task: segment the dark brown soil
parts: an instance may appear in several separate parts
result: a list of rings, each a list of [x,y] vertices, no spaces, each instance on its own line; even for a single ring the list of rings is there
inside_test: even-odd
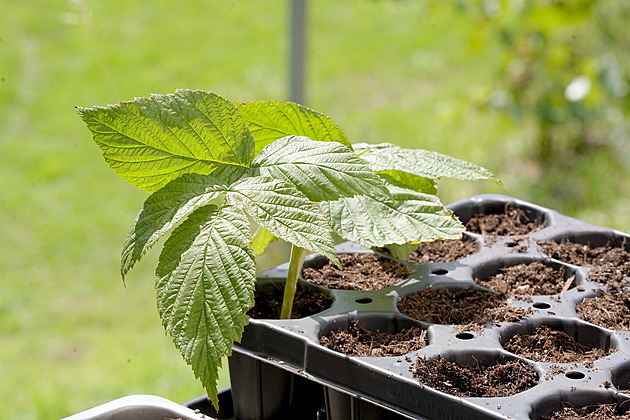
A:
[[[630,253],[621,247],[616,247],[606,246],[591,248],[587,245],[570,242],[565,240],[561,242],[549,241],[539,242],[542,248],[542,251],[550,257],[565,262],[576,265],[592,267],[588,274],[588,280],[601,283],[607,285],[611,291],[621,290],[629,281],[625,278],[630,276]]]
[[[342,254],[338,256],[343,268],[339,270],[330,260],[321,268],[317,269],[307,267],[302,270],[303,278],[312,283],[331,289],[358,290],[378,290],[393,285],[402,281],[414,271],[408,267],[395,261],[379,257],[371,253]]]
[[[604,293],[599,296],[585,299],[576,306],[577,313],[580,318],[586,321],[599,326],[615,330],[619,330],[630,331],[630,295],[623,292],[616,292],[612,293]]]
[[[546,326],[542,326],[534,330],[531,334],[523,335],[517,335],[511,338],[504,346],[505,349],[520,356],[537,362],[560,363],[589,363],[611,354],[614,350],[588,347],[579,343],[572,337],[562,331],[554,330]]]
[[[363,327],[356,321],[352,321],[348,329],[338,329],[321,338],[320,342],[323,346],[350,356],[383,357],[404,355],[420,349],[427,346],[426,331],[418,327],[412,327],[408,329],[404,329],[395,334],[385,333],[368,330]]]
[[[502,268],[499,271],[496,275],[483,279],[475,279],[477,283],[492,290],[502,293],[516,295],[550,295],[560,293],[567,285],[567,289],[575,286],[575,275],[566,281],[564,278],[566,271],[564,267],[557,269],[548,266],[540,262],[532,262],[534,263],[523,264]]]
[[[400,312],[415,319],[429,323],[465,325],[472,324],[484,324],[492,321],[507,322],[515,322],[527,314],[529,310],[511,307],[507,304],[505,295],[500,295],[488,292],[472,290],[424,289],[417,293],[399,299],[398,308]]]
[[[477,252],[475,241],[457,240],[435,240],[437,241],[421,243],[416,251],[412,252],[408,261],[415,262],[425,263],[434,262],[452,262],[466,257]]]
[[[505,236],[522,235],[534,232],[540,230],[546,226],[543,224],[539,224],[535,221],[529,218],[523,210],[519,208],[506,205],[504,213],[498,214],[485,214],[473,216],[465,225],[467,231],[474,233],[485,235]]]
[[[630,407],[630,401],[626,401],[616,404],[596,404],[583,407],[577,408],[567,403],[562,409],[556,410],[547,416],[541,416],[541,420],[611,420],[615,419],[622,420],[630,420],[630,416],[627,412]]]
[[[452,395],[460,397],[503,397],[513,395],[531,388],[537,384],[538,376],[534,368],[518,360],[509,361],[505,363],[488,366],[475,365],[465,366],[450,362],[440,356],[433,359],[418,358],[415,367],[411,369],[413,376],[418,378],[422,384]]]
[[[306,290],[299,285],[294,300],[292,312],[292,318],[297,319],[307,317],[323,311],[329,308],[333,302],[333,297],[326,293],[319,291],[310,289]],[[282,303],[284,291],[284,284],[278,286],[264,291],[256,291],[255,298],[255,306],[248,310],[246,315],[258,319],[279,319],[282,307]]]

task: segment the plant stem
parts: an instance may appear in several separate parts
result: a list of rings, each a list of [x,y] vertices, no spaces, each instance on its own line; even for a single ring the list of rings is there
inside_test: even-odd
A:
[[[282,308],[281,312],[280,319],[290,319],[295,295],[297,287],[297,281],[299,274],[301,271],[306,253],[306,249],[293,245],[292,244],[290,259],[288,274],[285,285]]]

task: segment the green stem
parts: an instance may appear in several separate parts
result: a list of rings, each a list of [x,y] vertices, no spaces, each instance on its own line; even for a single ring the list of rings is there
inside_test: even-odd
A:
[[[288,274],[285,285],[285,287],[282,308],[280,318],[283,319],[290,319],[295,295],[297,287],[297,282],[300,271],[301,272],[305,256],[306,256],[306,250],[292,244],[290,259]]]

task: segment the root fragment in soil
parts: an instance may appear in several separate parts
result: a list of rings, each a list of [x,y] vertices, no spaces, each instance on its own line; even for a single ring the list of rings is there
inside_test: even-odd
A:
[[[432,359],[418,357],[415,366],[411,368],[412,375],[425,385],[443,392],[459,397],[505,397],[524,391],[536,385],[538,381],[538,375],[533,367],[519,360],[513,360],[503,363],[485,366],[479,364],[471,365],[458,365],[439,356]]]
[[[567,282],[565,279],[566,268],[562,267],[558,269],[548,266],[540,262],[535,262],[526,264],[520,264],[508,267],[501,268],[496,275],[482,279],[475,279],[477,283],[492,290],[505,294],[520,295],[552,295],[562,292]],[[569,288],[576,285],[571,281]]]
[[[333,302],[333,297],[326,293],[316,290],[307,290],[300,285],[298,285],[292,310],[292,318],[297,319],[307,317],[323,311],[329,308]],[[257,290],[255,294],[255,306],[249,309],[246,314],[251,318],[260,319],[279,319],[281,311],[284,292],[284,282],[273,288],[261,291]]]
[[[473,324],[485,324],[493,321],[500,322],[515,322],[532,312],[528,309],[511,307],[507,302],[505,295],[475,290],[425,289],[413,294],[399,299],[398,308],[401,313],[415,319],[429,323],[442,324],[468,325]]]
[[[593,324],[606,328],[615,330],[630,331],[630,294],[622,292],[615,292],[611,293],[605,292],[598,296],[585,299],[577,305],[576,310],[579,317],[584,320]]]
[[[546,224],[541,224],[529,218],[523,209],[506,204],[504,213],[500,214],[483,214],[474,216],[465,224],[466,230],[470,232],[484,235],[501,236],[523,235],[543,229]]]
[[[338,255],[343,269],[338,269],[330,260],[322,267],[318,269],[309,267],[305,267],[302,272],[303,277],[306,281],[331,289],[358,290],[378,290],[399,283],[414,271],[407,266],[394,261],[383,258],[371,253],[357,253],[353,254],[342,254]]]
[[[604,284],[608,286],[609,292],[621,291],[625,287],[630,286],[630,252],[627,252],[624,247],[613,247],[608,245],[604,246],[591,248],[587,245],[571,242],[566,239],[560,242],[552,241],[540,241],[539,244],[543,253],[558,260],[575,265],[591,267],[587,276],[587,280]]]
[[[398,356],[404,355],[420,349],[427,345],[426,331],[418,327],[413,327],[406,329],[394,334],[368,330],[362,326],[356,320],[351,322],[347,329],[340,329],[333,331],[320,339],[320,344],[335,351],[351,356],[377,357]]]
[[[630,413],[627,412],[630,408],[630,401],[624,401],[619,403],[603,404],[595,404],[577,408],[570,404],[564,402],[564,407],[554,411],[549,415],[545,415],[541,416],[541,420],[630,420]]]
[[[589,347],[577,342],[573,337],[562,331],[552,329],[547,326],[541,326],[536,329],[530,334],[513,336],[503,347],[507,350],[522,357],[538,362],[559,363],[577,363],[590,364],[594,361],[612,353],[616,350]]]

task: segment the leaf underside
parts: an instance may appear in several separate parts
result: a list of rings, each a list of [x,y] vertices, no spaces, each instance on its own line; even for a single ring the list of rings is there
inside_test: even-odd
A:
[[[256,277],[255,260],[249,245],[251,238],[248,221],[244,214],[232,206],[219,207],[212,204],[197,209],[180,225],[173,232],[167,241],[161,254],[156,272],[158,279],[156,284],[158,309],[165,328],[188,364],[192,366],[194,373],[202,382],[214,404],[218,406],[216,382],[222,357],[231,354],[233,341],[239,341],[248,318],[243,313],[254,304],[254,286]]]
[[[375,145],[361,143],[353,145],[355,152],[370,165],[371,169],[377,172],[394,170],[406,172],[410,174],[435,180],[444,177],[466,180],[491,180],[500,183],[491,172],[486,169],[469,162],[436,152],[418,149],[407,149],[386,143]]]
[[[234,105],[214,93],[195,90],[178,90],[172,95],[154,95],[106,107],[78,108],[78,112],[93,134],[94,140],[102,150],[105,159],[118,175],[132,184],[152,193],[184,173],[213,174],[217,177],[231,181],[238,179],[249,167],[253,156],[254,142],[244,120]]]
[[[336,232],[345,239],[355,242],[367,247],[377,247],[393,244],[401,244],[412,241],[424,242],[439,239],[457,239],[461,237],[464,228],[460,221],[453,216],[452,212],[444,208],[437,197],[417,192],[412,190],[390,187],[394,201],[381,201],[365,196],[359,196],[352,198],[344,198],[334,202],[326,202],[321,204],[322,209]]]
[[[293,103],[257,101],[238,104],[238,108],[244,116],[253,135],[256,146],[257,155],[263,148],[278,139],[289,135],[304,136],[316,141],[335,141],[351,147],[350,143],[341,129],[329,118],[324,115],[299,104]]]

